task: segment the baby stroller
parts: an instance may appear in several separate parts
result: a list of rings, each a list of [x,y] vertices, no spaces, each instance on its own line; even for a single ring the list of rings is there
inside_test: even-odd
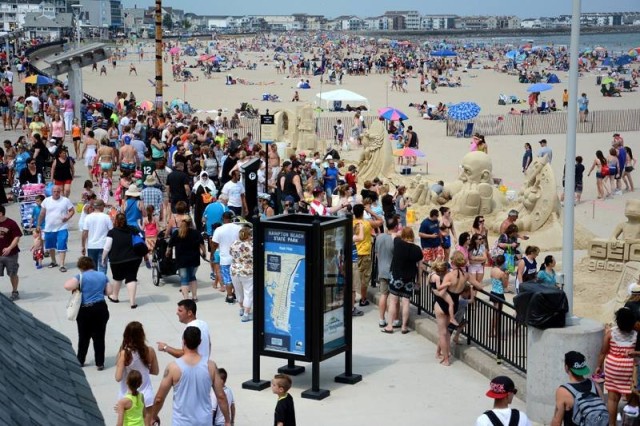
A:
[[[175,261],[173,259],[166,256],[166,252],[168,247],[168,239],[165,234],[164,230],[158,234],[157,241],[152,254],[152,281],[155,286],[161,286],[161,278],[165,276],[177,275],[177,269]]]

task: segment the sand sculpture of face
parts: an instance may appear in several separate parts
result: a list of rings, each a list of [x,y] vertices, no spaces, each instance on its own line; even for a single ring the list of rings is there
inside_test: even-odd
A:
[[[625,215],[628,219],[636,221],[640,220],[640,200],[635,199],[631,199],[626,202],[625,209]]]
[[[463,158],[460,173],[458,179],[464,183],[468,184],[473,183],[491,183],[492,171],[492,163],[490,157],[485,153],[480,151],[468,152]]]

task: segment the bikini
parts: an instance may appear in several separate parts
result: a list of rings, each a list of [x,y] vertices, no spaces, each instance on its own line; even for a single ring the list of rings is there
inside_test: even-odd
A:
[[[432,281],[432,277],[435,275],[439,275],[435,272],[432,272],[429,278],[429,284],[434,294],[435,299],[435,303],[439,304],[438,305],[445,314],[448,314],[449,310],[448,311],[449,307],[448,304],[442,297],[438,295],[435,291],[437,291],[436,283]]]
[[[442,247],[445,249],[449,249],[451,246],[451,237],[449,233],[448,235],[444,236],[443,234],[442,239]],[[452,223],[448,226],[444,225],[440,225],[440,230],[451,230],[452,226]]]

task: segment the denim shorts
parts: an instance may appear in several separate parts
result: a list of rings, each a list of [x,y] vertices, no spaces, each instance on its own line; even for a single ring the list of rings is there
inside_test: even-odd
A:
[[[230,270],[230,266],[232,265],[220,265],[220,267],[223,283],[224,285],[229,286],[233,285]]]
[[[181,286],[186,286],[190,284],[191,282],[196,281],[196,274],[198,267],[186,267],[184,268],[179,268],[178,270],[178,274],[180,278],[180,282]]]

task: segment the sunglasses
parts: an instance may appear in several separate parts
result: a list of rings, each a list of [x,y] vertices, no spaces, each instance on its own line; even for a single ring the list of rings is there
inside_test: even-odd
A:
[[[486,221],[484,220],[479,220],[479,223],[483,223]]]

